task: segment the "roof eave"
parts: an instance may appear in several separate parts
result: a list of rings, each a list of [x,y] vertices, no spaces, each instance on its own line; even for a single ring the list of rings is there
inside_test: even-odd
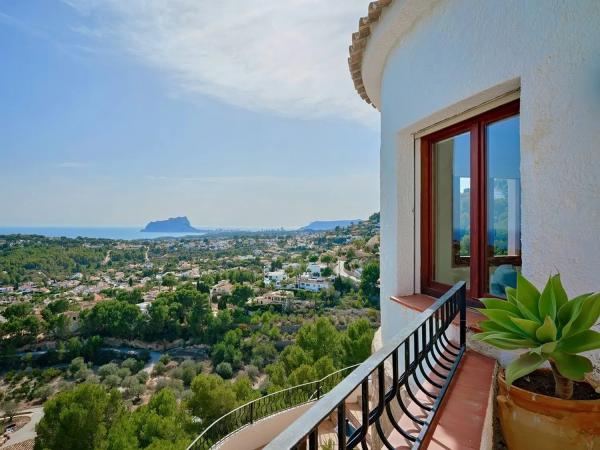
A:
[[[394,0],[377,0],[369,3],[368,15],[359,19],[358,31],[352,34],[352,43],[349,48],[349,55],[348,62],[349,68],[357,93],[369,104],[376,107],[367,94],[363,79],[362,67],[364,55],[368,40],[372,32],[372,28],[379,20],[384,9],[391,4]]]

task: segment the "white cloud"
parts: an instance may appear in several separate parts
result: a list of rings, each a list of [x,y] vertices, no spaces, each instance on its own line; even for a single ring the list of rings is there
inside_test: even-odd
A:
[[[269,110],[280,114],[303,118],[340,117],[374,125],[377,120],[376,112],[362,101],[355,93],[347,66],[348,46],[359,17],[367,12],[368,0],[342,0],[334,1],[312,0],[183,0],[62,0],[82,13],[82,19],[93,24],[73,27],[88,37],[113,41],[143,62],[165,72],[182,95],[193,93],[211,96],[231,104],[254,110]]]

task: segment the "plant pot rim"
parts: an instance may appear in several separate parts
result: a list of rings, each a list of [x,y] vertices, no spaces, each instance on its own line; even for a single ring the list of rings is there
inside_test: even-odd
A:
[[[557,397],[545,395],[524,389],[513,385],[509,388],[506,384],[503,367],[498,372],[498,377],[500,392],[511,398],[517,398],[527,402],[542,403],[548,407],[552,407],[563,410],[568,409],[579,410],[588,408],[592,411],[600,411],[600,399],[590,400],[576,400],[570,399],[568,400]],[[550,372],[551,370],[547,368],[540,368],[532,372]]]

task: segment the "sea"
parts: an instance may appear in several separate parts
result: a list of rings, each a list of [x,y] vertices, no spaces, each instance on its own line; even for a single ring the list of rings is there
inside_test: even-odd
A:
[[[201,236],[206,233],[179,233],[157,232],[141,232],[140,228],[126,227],[0,227],[0,235],[21,234],[31,235],[32,234],[50,237],[60,237],[75,238],[80,237],[119,240],[142,240],[164,238],[177,238],[190,236],[197,237]]]

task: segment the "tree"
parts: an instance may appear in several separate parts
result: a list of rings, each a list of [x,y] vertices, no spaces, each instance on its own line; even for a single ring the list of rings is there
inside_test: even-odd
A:
[[[320,261],[325,264],[329,264],[329,263],[333,262],[333,258],[331,255],[327,254],[322,254],[320,257]]]
[[[200,280],[199,279],[196,283],[196,287],[197,291],[201,293],[210,294],[210,287],[204,282]]]
[[[361,275],[360,290],[364,297],[373,305],[378,306],[379,304],[379,290],[378,283],[380,275],[380,270],[379,263],[375,262],[372,262],[365,265]]]
[[[233,290],[230,298],[230,302],[235,305],[240,306],[244,306],[249,299],[254,295],[254,291],[250,286],[242,285],[237,285]]]
[[[210,375],[200,374],[193,380],[191,388],[192,395],[188,402],[188,405],[194,415],[201,418],[205,426],[211,423],[218,418],[235,408],[237,401],[235,394],[229,385],[218,375]]]
[[[167,273],[162,279],[162,286],[169,288],[173,287],[177,285],[177,279],[173,274]]]
[[[36,388],[34,392],[34,396],[38,398],[43,402],[44,402],[52,395],[53,391],[53,389],[51,385],[47,384],[44,384]]]
[[[342,295],[347,293],[351,291],[353,287],[352,282],[349,281],[345,279],[338,275],[339,276],[336,276],[333,282],[333,288]]]
[[[371,354],[371,346],[374,332],[368,321],[365,319],[358,319],[350,324],[341,339],[341,343],[343,352],[343,362],[345,366],[361,363]]]
[[[232,385],[232,389],[236,396],[237,401],[239,404],[243,404],[260,397],[260,393],[252,388],[252,384],[248,376],[244,375],[236,379]]]
[[[276,259],[271,262],[270,269],[272,271],[276,271],[283,268],[283,263],[280,258]]]
[[[70,373],[75,377],[77,377],[79,373],[89,368],[82,357],[77,357],[71,361],[69,368]]]
[[[228,331],[221,342],[217,343],[213,348],[212,355],[213,362],[216,366],[222,362],[229,362],[233,367],[238,368],[241,366],[243,356],[240,349],[242,332],[239,328],[237,329]]]
[[[335,368],[332,358],[328,356],[324,356],[317,360],[314,364],[314,368],[318,379],[321,379],[334,372]]]
[[[177,304],[171,303],[168,297],[158,297],[150,306],[148,310],[149,321],[148,321],[146,334],[149,339],[162,339],[171,340],[177,338],[180,333],[181,324],[178,318],[178,308]]]
[[[321,274],[322,277],[330,277],[332,274],[333,276],[333,271],[330,267],[326,267],[322,269]]]
[[[134,358],[126,358],[121,364],[121,368],[125,368],[129,369],[130,372],[135,374],[136,373],[143,368],[143,363],[140,361]]]
[[[4,414],[7,418],[8,416],[9,422],[13,420],[13,418],[17,411],[17,407],[16,403],[12,400],[7,400],[2,403],[1,408],[4,413]]]
[[[340,293],[333,288],[328,288],[323,290],[319,293],[319,297],[325,306],[335,306],[338,302],[340,298]]]
[[[269,376],[269,380],[273,386],[281,388],[286,385],[287,381],[286,371],[282,363],[275,363],[269,365],[264,369]]]
[[[203,293],[203,300],[194,304],[188,314],[186,319],[189,327],[189,331],[192,336],[199,337],[205,337],[206,332],[208,327],[210,312],[208,308],[208,297]]]
[[[173,392],[169,389],[162,389],[152,397],[148,405],[143,406],[134,413],[132,420],[135,426],[136,433],[141,449],[150,446],[154,448],[163,448],[159,443],[167,444],[169,442],[184,442],[184,446],[179,448],[184,448],[189,442],[189,437],[186,430],[190,422],[189,418],[179,404]]]
[[[145,392],[145,386],[142,384],[137,376],[128,376],[123,379],[121,385],[125,390],[125,395],[129,398],[133,398],[138,400],[141,395]]]
[[[121,379],[118,375],[114,374],[109,374],[111,375],[107,375],[103,380],[103,383],[108,387],[112,388],[116,388],[120,385],[121,381]]]
[[[98,372],[99,375],[103,378],[105,378],[111,375],[116,375],[118,370],[118,368],[117,364],[113,363],[108,363],[99,367]]]
[[[103,448],[108,431],[115,422],[124,411],[120,393],[115,390],[107,391],[100,385],[82,384],[72,390],[61,392],[44,404],[44,416],[36,427],[37,435],[34,450],[92,450]]]
[[[82,344],[79,338],[75,337],[71,337],[67,342],[66,347],[66,351],[69,357],[74,358],[80,355],[82,350],[83,345]]]
[[[270,342],[261,342],[253,346],[251,351],[252,355],[252,360],[258,362],[257,366],[262,367],[267,364],[275,360],[277,355],[277,351],[274,345]]]
[[[64,339],[69,333],[69,319],[66,315],[62,314],[53,317],[49,322],[50,329],[54,337],[60,339]]]
[[[325,317],[319,317],[311,324],[302,326],[298,332],[297,343],[304,351],[312,357],[315,361],[324,356],[331,356],[335,361],[339,361],[340,351],[339,335],[331,320]]]
[[[225,379],[227,379],[231,378],[233,374],[233,370],[231,364],[227,362],[222,362],[217,365],[215,370],[218,375]]]
[[[317,380],[317,373],[314,367],[308,364],[304,364],[293,370],[288,379],[288,383],[293,386],[306,383]]]
[[[113,300],[108,300],[96,304],[92,309],[82,313],[84,333],[88,335],[97,335],[109,337],[115,337],[131,339],[139,334],[139,325],[142,320],[140,309],[135,305],[123,301]]]
[[[164,450],[171,449],[175,450],[185,448],[191,439],[188,431],[190,424],[190,418],[178,403],[174,394],[170,389],[162,389],[152,397],[147,405],[142,406],[132,413],[120,417],[110,431],[107,440],[106,450],[134,450],[143,449]]]
[[[143,302],[143,295],[141,289],[134,289],[130,291],[122,290],[118,291],[117,296],[116,294],[116,299],[120,301],[124,301],[131,304],[138,304]]]
[[[311,364],[313,360],[311,358],[309,354],[302,348],[298,345],[289,345],[281,352],[280,357],[280,361],[284,368],[287,374],[291,373],[294,370],[300,366],[306,364]]]

